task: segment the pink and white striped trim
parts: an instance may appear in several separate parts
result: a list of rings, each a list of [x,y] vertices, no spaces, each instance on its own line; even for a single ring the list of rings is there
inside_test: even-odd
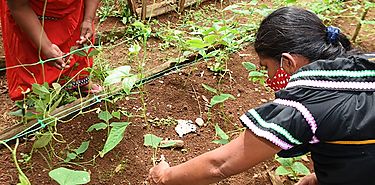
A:
[[[287,150],[293,147],[293,146],[283,141],[273,134],[267,131],[258,128],[245,114],[241,116],[240,119],[254,134],[260,137],[262,137],[268,140],[278,146],[284,150]]]
[[[314,80],[296,80],[298,81],[293,81],[289,82],[286,88],[298,86],[318,87],[319,88],[339,89],[346,89],[365,90],[375,90],[375,82],[336,82],[332,81]]]
[[[320,141],[316,138],[315,133],[317,129],[317,125],[315,120],[313,116],[307,108],[302,104],[298,102],[290,100],[280,99],[275,99],[274,102],[275,103],[287,106],[293,107],[298,110],[302,114],[306,121],[310,126],[311,130],[314,135],[310,143],[316,143]]]

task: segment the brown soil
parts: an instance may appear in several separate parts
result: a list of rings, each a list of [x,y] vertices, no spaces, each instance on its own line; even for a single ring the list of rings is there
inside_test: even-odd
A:
[[[197,132],[184,137],[185,145],[184,150],[178,149],[171,150],[165,149],[159,151],[157,155],[164,154],[172,166],[178,164],[219,146],[210,142],[215,139],[214,124],[218,123],[226,131],[232,131],[240,127],[238,119],[239,115],[245,112],[248,108],[253,107],[273,98],[271,92],[267,92],[263,87],[248,81],[246,70],[242,67],[241,62],[246,61],[256,61],[252,47],[249,47],[239,53],[249,54],[249,57],[240,57],[238,53],[232,55],[228,63],[228,67],[233,73],[227,75],[219,81],[222,92],[233,94],[237,97],[237,101],[229,101],[225,103],[225,119],[217,114],[213,114],[212,120],[207,126],[199,128]],[[201,115],[207,121],[207,109],[202,96],[209,98],[214,96],[201,87],[202,82],[218,89],[219,76],[214,75],[206,69],[206,63],[201,63],[149,83],[144,88],[148,119],[161,118],[187,119],[194,120]],[[124,140],[112,151],[103,158],[97,158],[94,164],[83,165],[85,169],[91,172],[92,184],[142,184],[146,179],[148,170],[152,167],[151,157],[153,153],[151,149],[143,146],[143,135],[149,133],[165,138],[179,139],[172,126],[161,125],[148,128],[141,118],[130,118],[131,124],[126,130]],[[67,148],[76,148],[81,142],[90,140],[90,148],[84,155],[84,159],[76,162],[88,161],[102,148],[106,135],[105,131],[90,133],[83,132],[94,123],[100,122],[94,112],[79,117],[68,123],[61,124],[57,127],[67,143],[54,143],[54,151],[63,159]],[[56,157],[47,163],[44,158],[48,155],[43,149],[34,153],[30,164],[21,165],[33,184],[54,184],[48,176],[49,171],[59,166],[67,166],[82,169],[74,165],[60,164]],[[276,165],[272,162],[267,162],[259,165],[246,172],[218,183],[238,185],[243,184],[271,184],[266,170],[271,170]],[[17,173],[7,151],[3,150],[0,154],[1,165],[0,170],[3,174],[0,178],[6,184],[13,184],[17,182]],[[127,100],[123,100],[110,107],[118,107],[135,115],[140,115],[139,109],[142,105],[139,96],[135,96]],[[27,142],[19,147],[19,153],[28,153],[31,149],[31,143]],[[115,170],[119,164],[125,164],[125,168],[116,174]],[[211,112],[218,112],[219,108],[214,108]],[[232,137],[236,136],[239,132],[235,132]],[[99,105],[103,109],[104,105]]]
[[[232,94],[238,98],[234,101],[228,100],[225,104],[224,115],[218,107],[211,109],[212,115],[211,121],[206,126],[198,128],[196,133],[189,134],[182,138],[185,143],[184,149],[161,149],[158,153],[158,157],[163,153],[171,165],[177,165],[205,152],[209,151],[220,146],[211,142],[215,137],[214,125],[218,123],[223,130],[231,133],[231,139],[239,134],[238,128],[242,128],[237,118],[248,109],[273,99],[273,95],[261,86],[247,81],[247,71],[242,67],[241,62],[250,61],[257,64],[257,59],[252,47],[250,46],[239,52],[231,55],[228,61],[228,68],[231,72],[226,74],[223,78],[208,71],[205,63],[199,63],[164,77],[155,80],[145,85],[143,91],[145,95],[144,99],[147,109],[146,114],[148,119],[162,118],[185,119],[194,120],[198,117],[208,120],[208,111],[203,96],[209,99],[214,95],[202,88],[202,83],[218,88],[223,92]],[[48,175],[49,171],[61,166],[82,170],[88,170],[91,174],[91,184],[143,184],[146,180],[148,171],[152,166],[151,156],[153,152],[150,148],[143,146],[143,135],[151,133],[160,137],[174,139],[180,139],[174,131],[174,126],[162,125],[154,125],[149,128],[150,123],[145,123],[144,119],[140,118],[142,105],[139,94],[120,101],[113,105],[101,104],[92,108],[100,108],[105,110],[107,105],[111,111],[119,109],[132,113],[136,117],[127,118],[123,116],[122,121],[130,121],[131,125],[127,128],[123,141],[103,158],[92,159],[102,149],[107,135],[105,130],[89,133],[85,132],[92,124],[100,122],[96,113],[89,113],[79,116],[70,122],[58,124],[58,131],[64,138],[57,137],[64,143],[54,141],[51,147],[34,152],[31,161],[27,163],[21,163],[21,167],[33,184],[56,184]],[[276,163],[270,160],[254,167],[243,173],[217,183],[221,185],[258,185],[271,184],[268,173],[276,167]],[[16,184],[18,180],[18,174],[8,150],[2,149],[0,153],[0,184]],[[174,50],[158,51],[159,40],[152,38],[148,44],[149,50],[146,64],[148,68],[152,68],[165,62],[165,58],[177,56]],[[7,114],[13,104],[6,94],[6,81],[3,73],[0,77],[0,101],[3,105],[0,111],[0,131],[4,129],[7,125],[11,125],[10,118]],[[133,62],[127,58],[128,47],[120,46],[105,50],[107,60],[113,62],[115,66]],[[67,150],[76,148],[84,141],[90,140],[90,147],[83,157],[69,164],[63,163],[58,157],[65,158]],[[360,46],[369,51],[375,51],[374,37],[361,36]],[[21,153],[29,154],[32,146],[32,141],[23,141],[18,150],[18,159],[22,158]],[[118,19],[110,19],[100,27],[98,31],[105,31],[121,24]],[[160,21],[176,21],[180,19],[177,13],[171,13],[156,18]],[[342,29],[347,33],[353,29],[353,24],[342,21]],[[364,31],[361,35],[374,35],[369,31]],[[57,157],[48,158],[52,153],[52,147]],[[2,42],[0,42],[0,55],[2,48]]]

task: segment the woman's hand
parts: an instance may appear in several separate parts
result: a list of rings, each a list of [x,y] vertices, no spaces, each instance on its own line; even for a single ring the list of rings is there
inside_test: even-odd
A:
[[[163,176],[166,172],[166,170],[170,168],[169,164],[163,160],[158,164],[158,165],[150,169],[149,174],[149,179],[151,182],[151,184],[161,185],[164,183],[162,182]]]
[[[48,64],[54,66],[59,69],[62,70],[70,67],[66,62],[64,58],[60,58],[63,56],[63,53],[57,45],[53,44],[51,44],[50,47],[43,49],[43,52],[46,58],[48,59],[55,58],[59,58],[52,61],[48,62]]]
[[[91,19],[87,19],[83,21],[81,27],[81,32],[80,39],[75,42],[79,45],[82,45],[86,43],[90,40],[94,33],[92,20]]]
[[[318,181],[316,176],[315,173],[313,173],[311,174],[306,176],[301,179],[296,185],[318,185]]]

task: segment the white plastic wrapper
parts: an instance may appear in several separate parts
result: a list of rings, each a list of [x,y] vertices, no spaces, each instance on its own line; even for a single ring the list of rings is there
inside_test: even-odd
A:
[[[179,136],[179,137],[183,137],[183,135],[193,132],[195,132],[197,128],[197,126],[190,120],[177,120],[177,124],[178,123],[176,127],[175,126],[175,130]]]

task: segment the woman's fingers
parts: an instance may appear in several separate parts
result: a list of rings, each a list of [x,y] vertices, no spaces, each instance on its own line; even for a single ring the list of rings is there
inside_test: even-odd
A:
[[[86,43],[93,35],[93,33],[92,22],[88,21],[84,21],[82,24],[81,31],[81,35],[79,39],[79,40],[76,41],[77,44],[81,45]]]
[[[149,178],[152,182],[153,184],[157,184],[157,185],[161,183],[161,179],[166,169],[170,168],[169,164],[163,160],[159,163],[159,164],[154,167],[150,169],[149,174]]]

